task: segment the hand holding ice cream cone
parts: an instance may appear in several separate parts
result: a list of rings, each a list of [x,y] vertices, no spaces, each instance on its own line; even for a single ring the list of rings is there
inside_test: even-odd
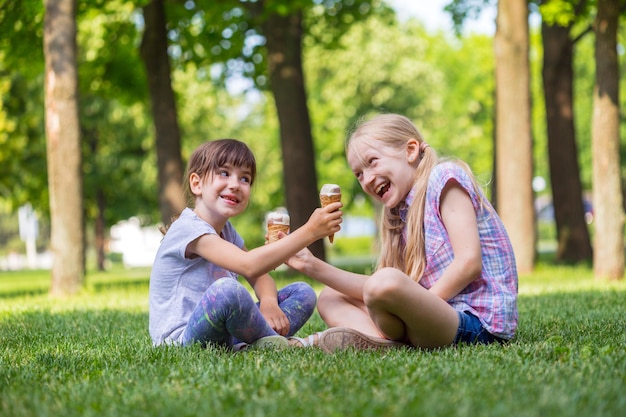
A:
[[[340,187],[336,184],[324,184],[320,191],[320,198],[321,206],[324,207],[332,203],[341,201],[341,191]],[[329,239],[330,243],[334,243],[334,234],[330,234]]]
[[[284,234],[289,234],[290,224],[290,217],[285,209],[278,209],[278,210],[268,213],[266,217],[266,221],[268,236],[268,242],[273,242],[279,239],[278,234],[281,230]]]

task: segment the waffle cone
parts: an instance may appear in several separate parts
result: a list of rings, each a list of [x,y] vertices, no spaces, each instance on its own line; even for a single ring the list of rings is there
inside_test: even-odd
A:
[[[269,242],[273,242],[279,239],[278,236],[278,232],[282,231],[283,233],[287,234],[289,231],[290,226],[286,224],[280,224],[276,223],[274,224],[268,224],[267,228],[268,232],[268,240]]]
[[[332,203],[341,201],[341,194],[320,194],[320,198],[321,206],[324,207]],[[334,234],[328,235],[330,243],[334,243]]]

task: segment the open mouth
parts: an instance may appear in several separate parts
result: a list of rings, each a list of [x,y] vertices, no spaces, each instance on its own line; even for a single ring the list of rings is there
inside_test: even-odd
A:
[[[390,187],[390,183],[389,182],[385,182],[377,187],[376,189],[376,193],[382,200],[383,195],[388,191]]]
[[[237,203],[239,203],[239,200],[233,197],[229,196],[221,196],[221,198],[230,202]]]

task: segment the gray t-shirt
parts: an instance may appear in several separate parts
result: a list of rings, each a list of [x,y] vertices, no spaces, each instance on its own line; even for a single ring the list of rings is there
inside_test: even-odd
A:
[[[155,346],[164,343],[179,343],[190,316],[206,291],[216,280],[224,277],[237,279],[238,275],[200,257],[189,259],[184,256],[189,243],[206,234],[218,234],[212,226],[197,216],[193,210],[186,208],[172,224],[165,235],[157,252],[150,276],[149,303],[149,332]],[[222,232],[222,238],[240,248],[244,246],[243,238],[238,234],[230,222],[227,222]]]

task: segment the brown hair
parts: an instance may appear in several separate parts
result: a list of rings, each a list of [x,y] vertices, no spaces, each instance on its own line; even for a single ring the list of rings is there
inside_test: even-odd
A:
[[[188,203],[191,206],[195,205],[194,196],[190,189],[189,178],[192,173],[196,174],[201,178],[206,178],[222,167],[229,164],[235,167],[244,167],[250,169],[251,176],[250,185],[254,183],[256,172],[256,161],[254,155],[248,146],[244,143],[235,139],[218,139],[203,143],[194,150],[189,159],[185,175],[185,191]]]
[[[184,177],[184,185],[186,201],[189,206],[195,206],[195,196],[191,191],[189,178],[192,173],[197,173],[201,178],[205,178],[212,174],[225,165],[229,164],[235,167],[244,167],[249,169],[251,174],[250,185],[254,183],[256,172],[256,161],[254,155],[248,146],[244,143],[235,139],[219,139],[203,143],[195,149],[189,159]],[[180,215],[172,216],[170,223],[158,228],[164,236],[170,226]]]

